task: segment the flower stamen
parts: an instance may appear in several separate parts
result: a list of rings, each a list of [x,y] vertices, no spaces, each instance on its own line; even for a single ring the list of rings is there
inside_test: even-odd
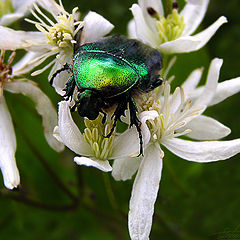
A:
[[[149,129],[151,133],[152,139],[154,141],[161,141],[167,138],[179,137],[180,136],[185,135],[191,132],[191,129],[183,129],[187,122],[193,117],[199,115],[204,108],[204,106],[194,106],[191,100],[186,101],[186,100],[183,88],[179,87],[176,88],[172,95],[170,95],[171,88],[169,83],[165,82],[161,87],[161,90],[154,91],[145,95],[141,99],[137,101],[140,111],[147,111],[154,110],[158,112],[160,115],[153,120],[148,120],[147,123]],[[161,92],[160,100],[157,100],[156,96],[159,95],[159,91]]]
[[[116,134],[116,130],[114,130],[113,134],[108,138],[105,137],[109,132],[114,121],[110,120],[109,119],[106,123],[102,123],[102,119],[103,119],[102,115],[100,115],[94,120],[90,120],[86,118],[84,121],[86,127],[83,134],[85,140],[90,146],[93,150],[96,158],[102,160],[108,160],[108,158],[111,154],[113,142]]]
[[[13,61],[16,55],[16,52],[12,52],[8,59],[7,63],[4,62],[5,52],[4,50],[1,50],[0,59],[0,99],[3,95],[3,91],[4,83],[10,81],[10,77],[12,74],[12,69],[11,64]]]
[[[174,40],[180,37],[181,36],[186,25],[184,21],[184,17],[179,15],[178,12],[177,8],[173,8],[172,13],[170,14],[166,17],[162,16],[158,16],[158,14],[155,14],[151,15],[148,10],[148,13],[154,18],[156,18],[156,26],[159,38],[159,44],[162,44],[166,42]]]

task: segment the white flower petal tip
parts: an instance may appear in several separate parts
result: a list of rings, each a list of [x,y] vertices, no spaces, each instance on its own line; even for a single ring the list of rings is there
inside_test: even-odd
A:
[[[110,22],[100,15],[95,12],[90,11],[85,17],[84,20],[85,24],[81,34],[81,43],[89,42],[93,42],[100,39],[101,38],[109,33],[114,27]]]
[[[194,49],[191,50],[194,51],[198,50],[204,46],[211,38],[216,32],[223,24],[228,22],[226,17],[222,16],[215,22],[206,29],[203,31],[191,37],[194,39],[196,39],[200,41],[200,44]]]
[[[205,87],[201,94],[196,100],[194,104],[196,106],[201,106],[205,105],[208,106],[211,102],[215,95],[218,84],[219,74],[220,76],[220,70],[223,63],[223,60],[218,58],[216,58],[211,61],[211,62],[208,73]],[[202,109],[201,114],[203,111]]]
[[[209,4],[209,0],[187,0],[187,3],[179,15],[184,17],[184,21],[186,25],[184,29],[182,34],[183,36],[188,35],[190,35],[195,31],[202,21],[207,10],[208,4]]]
[[[240,139],[238,139],[227,141],[212,141],[196,142],[185,140],[174,138],[172,139],[168,139],[161,143],[165,146],[165,147],[178,156],[182,158],[190,161],[199,162],[211,162],[228,159],[237,154],[240,153]]]
[[[229,80],[227,80],[218,84],[215,96],[214,97],[209,105],[209,106],[214,105],[220,102],[221,102],[227,98],[239,92],[240,90],[240,77],[237,77],[237,78]]]
[[[185,129],[189,129],[193,130],[191,132],[186,135],[189,137],[198,140],[217,140],[225,137],[231,133],[231,129],[225,126],[212,118],[204,116],[201,115],[196,118],[195,118],[184,126],[184,129],[180,129],[180,131],[184,131]]]
[[[19,172],[16,165],[14,156],[10,159],[5,159],[5,161],[9,161],[1,167],[2,175],[3,173],[4,184],[6,187],[7,188],[12,190],[13,189],[18,187],[20,183],[20,179]],[[2,161],[4,161],[3,159]]]
[[[0,99],[0,134],[0,167],[3,175],[4,183],[7,188],[12,189],[18,186],[20,181],[19,173],[16,164],[15,160],[16,144],[16,139],[14,130],[11,118],[4,96],[3,95]]]
[[[153,144],[148,147],[144,158],[140,166],[136,177],[134,183],[131,196],[130,203],[128,221],[129,230],[130,236],[132,240],[145,240],[149,239],[149,235],[151,230],[153,213],[154,213],[154,204],[156,200],[160,182],[161,176],[162,167],[161,150],[159,146]]]
[[[94,160],[91,159],[86,157],[76,157],[74,158],[74,162],[75,162],[79,165],[84,165],[90,167],[94,167],[100,170],[105,172],[109,172],[112,171],[112,167],[111,166],[107,160],[106,161]]]

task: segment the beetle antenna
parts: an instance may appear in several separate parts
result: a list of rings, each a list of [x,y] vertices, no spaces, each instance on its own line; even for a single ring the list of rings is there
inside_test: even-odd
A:
[[[52,76],[50,80],[51,87],[52,85],[53,87],[53,82],[55,77],[60,73],[63,71],[71,69],[67,63],[65,63],[63,67],[63,68],[60,69],[55,72]]]

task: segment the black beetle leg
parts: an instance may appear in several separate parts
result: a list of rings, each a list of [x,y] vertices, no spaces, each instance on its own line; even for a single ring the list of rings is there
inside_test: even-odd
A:
[[[53,84],[54,78],[60,73],[63,71],[71,69],[71,68],[67,63],[65,64],[64,64],[63,68],[60,69],[55,72],[52,76],[50,80],[51,87]]]
[[[127,99],[125,99],[120,103],[119,103],[112,117],[114,117],[114,122],[112,127],[110,131],[107,135],[108,136],[104,136],[104,137],[109,138],[112,134],[113,133],[116,126],[118,120],[121,121],[120,117],[125,114],[124,113],[124,112],[127,108],[127,101],[128,103]]]
[[[79,98],[80,98],[81,93],[78,93],[77,98],[79,100],[75,101],[75,104],[71,107],[70,111],[73,112],[75,112],[76,108],[78,111],[78,105],[80,102]]]
[[[106,121],[107,115],[103,110],[98,111],[102,113],[103,113],[104,117],[103,115],[102,123],[103,125]]]
[[[139,157],[141,154],[143,157],[143,141],[142,132],[140,127],[141,123],[137,117],[136,113],[138,112],[138,111],[135,101],[131,96],[129,102],[130,119],[130,126],[131,128],[134,124],[136,126],[138,134],[139,134],[140,151],[137,157]]]
[[[74,91],[76,84],[74,78],[74,76],[71,76],[68,81],[67,80],[66,87],[62,90],[66,92],[65,93],[63,97],[66,97],[66,101],[67,100],[71,97],[72,99]]]

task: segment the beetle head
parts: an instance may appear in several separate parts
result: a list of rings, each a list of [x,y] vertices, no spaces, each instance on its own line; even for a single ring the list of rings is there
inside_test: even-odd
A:
[[[87,89],[78,94],[78,105],[77,107],[79,115],[83,117],[87,117],[88,119],[93,120],[97,118],[99,114],[100,110],[101,112],[102,101],[98,94],[97,93],[91,90]]]

